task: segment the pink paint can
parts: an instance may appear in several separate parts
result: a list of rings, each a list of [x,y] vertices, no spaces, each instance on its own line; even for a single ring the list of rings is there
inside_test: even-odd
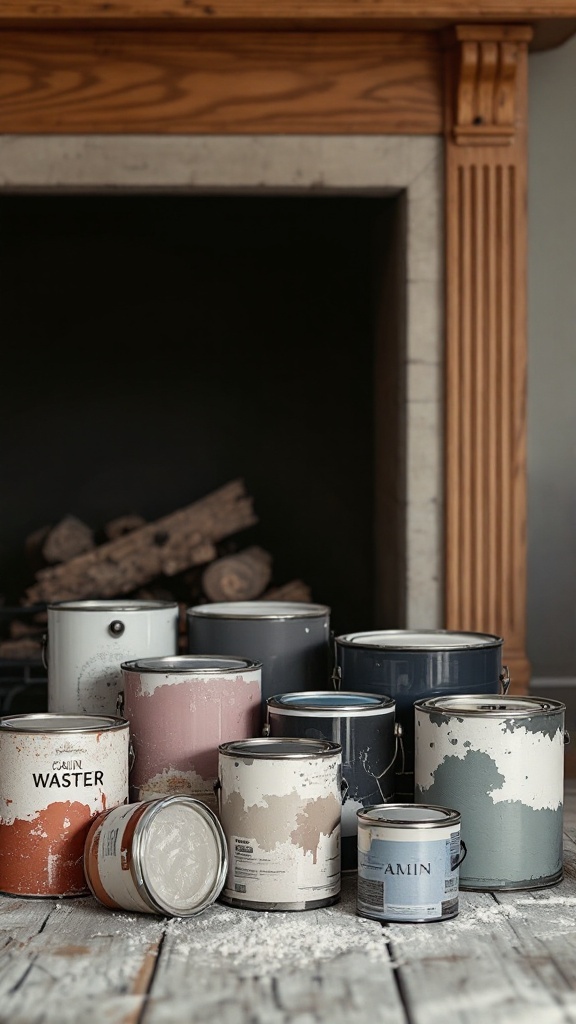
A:
[[[129,721],[134,760],[130,774],[130,800],[134,802],[176,795],[195,798],[216,810],[215,786],[218,775],[218,751],[221,743],[258,736],[261,726],[261,663],[238,657],[182,654],[166,657],[140,659],[122,663],[123,686],[118,711]]]

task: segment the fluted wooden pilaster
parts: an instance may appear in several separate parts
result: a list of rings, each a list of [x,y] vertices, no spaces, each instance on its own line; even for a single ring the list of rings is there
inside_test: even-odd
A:
[[[446,628],[495,632],[504,637],[504,657],[510,668],[514,693],[525,692],[531,671],[526,654],[526,362],[527,340],[526,309],[526,115],[528,27],[464,27],[457,29],[447,57],[446,166],[447,223],[446,480]]]

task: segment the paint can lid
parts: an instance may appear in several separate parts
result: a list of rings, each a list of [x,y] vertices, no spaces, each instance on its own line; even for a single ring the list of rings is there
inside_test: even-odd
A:
[[[504,639],[496,635],[473,632],[441,630],[380,630],[374,631],[345,634],[335,637],[335,643],[345,646],[362,646],[373,647],[384,650],[419,651],[423,652],[469,650],[480,648],[501,647]]]
[[[178,655],[155,657],[150,657],[122,662],[120,667],[123,672],[146,673],[179,674],[186,676],[214,674],[220,676],[224,674],[236,675],[244,671],[261,669],[263,663],[242,657],[219,655],[204,655],[182,654]]]
[[[171,796],[149,801],[146,811],[139,819],[134,831],[131,870],[137,888],[144,901],[157,913],[172,916],[192,916],[200,913],[216,900],[224,886],[228,865],[226,837],[218,818],[208,806],[192,797]]]
[[[458,824],[462,818],[460,812],[454,809],[436,805],[407,803],[384,804],[367,806],[357,811],[358,822],[378,826],[397,828],[407,827],[419,829],[426,829]]]
[[[277,711],[287,716],[306,717],[312,714],[327,718],[363,716],[394,712],[396,702],[392,697],[361,692],[341,691],[311,691],[280,694],[267,699],[268,710]]]
[[[44,713],[26,713],[0,717],[0,729],[11,732],[28,733],[92,733],[120,729],[127,730],[129,726],[128,722],[120,717],[85,714],[48,712]]]
[[[505,718],[528,718],[533,715],[552,715],[564,710],[566,706],[561,701],[529,696],[518,696],[468,694],[449,696],[444,695],[417,700],[414,705],[415,709],[425,712],[458,717],[483,717],[500,719]]]
[[[284,760],[289,759],[305,759],[321,757],[331,757],[337,754],[341,754],[342,749],[341,744],[329,740],[288,737],[277,738],[269,737],[260,737],[250,739],[225,742],[218,747],[220,755],[239,758]]]
[[[326,617],[330,615],[330,608],[322,604],[300,602],[255,600],[257,601],[216,602],[199,605],[188,608],[186,613],[188,617],[266,620],[270,619],[279,620]]]

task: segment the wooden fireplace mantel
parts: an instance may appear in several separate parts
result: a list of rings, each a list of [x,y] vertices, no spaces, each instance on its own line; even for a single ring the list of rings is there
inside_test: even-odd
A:
[[[0,0],[0,134],[434,134],[444,137],[445,157],[446,312],[445,325],[445,628],[495,632],[504,637],[504,652],[516,693],[525,692],[531,672],[526,654],[526,470],[527,59],[529,50],[555,47],[576,32],[576,0],[531,3],[524,0],[430,0],[227,0],[65,0]]]

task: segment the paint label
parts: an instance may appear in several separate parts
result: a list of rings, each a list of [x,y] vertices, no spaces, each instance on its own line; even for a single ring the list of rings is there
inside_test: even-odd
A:
[[[341,890],[340,820],[341,816],[340,772],[341,756],[339,752],[332,757],[290,762],[225,756],[220,759],[222,790],[221,820],[227,837],[229,866],[224,895],[237,901],[243,899],[252,903],[299,904],[325,899],[330,902]]]
[[[364,916],[394,921],[426,921],[455,916],[458,910],[460,843],[460,831],[458,827],[448,833],[446,829],[430,830],[425,840],[411,838],[394,840],[380,838],[377,829],[373,830],[370,839],[359,844],[358,861],[358,912]],[[437,831],[443,834],[432,835]]]

